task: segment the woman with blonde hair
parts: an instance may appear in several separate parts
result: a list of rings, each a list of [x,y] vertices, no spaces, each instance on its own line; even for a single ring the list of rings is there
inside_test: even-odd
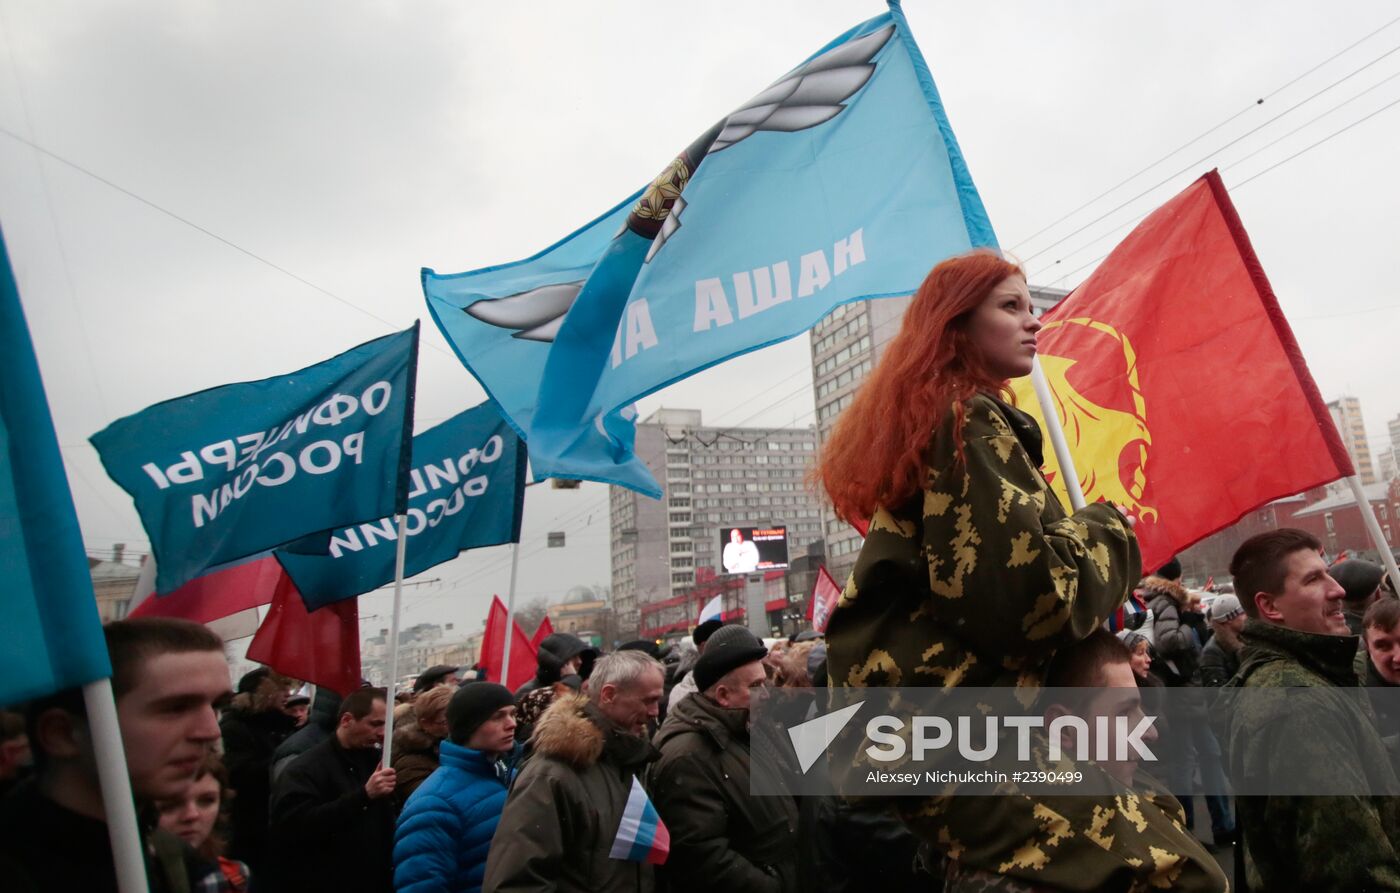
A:
[[[853,523],[869,522],[868,533],[852,575],[826,630],[832,687],[1009,686],[1038,690],[1056,649],[1082,640],[1123,603],[1142,570],[1131,517],[1103,502],[1069,514],[1039,471],[1043,461],[1041,433],[1034,419],[1013,406],[1008,380],[1031,373],[1040,326],[1022,269],[991,251],[978,251],[938,263],[914,294],[900,329],[824,445],[817,474],[839,517]],[[1223,890],[1223,878],[1210,855],[1173,820],[1174,799],[1142,800],[1140,823],[1090,797],[963,797],[942,793],[898,800],[902,817],[917,835],[963,867],[1071,891],[1175,884],[1182,890]],[[1113,838],[1111,849],[1094,841]],[[1035,850],[1045,858],[1020,858]]]

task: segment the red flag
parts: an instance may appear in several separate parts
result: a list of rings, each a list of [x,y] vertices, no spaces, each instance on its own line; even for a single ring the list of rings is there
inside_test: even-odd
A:
[[[1038,349],[1087,501],[1119,502],[1136,516],[1144,568],[1158,568],[1173,555],[1269,501],[1353,474],[1352,464],[1218,174],[1211,171],[1143,220],[1080,287],[1045,316]],[[1019,406],[1040,416],[1028,378],[1015,381]],[[1059,467],[1047,442],[1045,453],[1047,477],[1059,477]],[[1062,482],[1054,482],[1065,504]]]
[[[842,592],[842,590],[824,566],[819,566],[815,587],[809,602],[811,613],[812,628],[819,633],[824,633],[832,613]]]
[[[554,630],[548,615],[542,620],[534,634],[529,641],[533,652],[537,655],[540,643],[548,636],[553,634]]]
[[[284,575],[285,585],[278,585],[270,610],[248,648],[247,657],[292,678],[306,680],[345,695],[358,688],[361,682],[360,640],[357,602],[355,598],[339,601],[309,613],[298,591]]]
[[[489,681],[501,681],[501,666],[503,662],[507,608],[498,597],[494,596],[488,616],[479,662]],[[537,662],[536,651],[517,623],[511,623],[513,637],[511,647],[510,666],[503,684],[513,692],[534,676]]]
[[[127,616],[162,616],[182,618],[201,623],[207,623],[252,608],[272,603],[283,586],[297,592],[275,558],[268,555],[263,557],[219,569],[198,578],[164,596],[137,591],[132,600],[141,599]],[[149,578],[154,583],[153,565],[149,559],[150,573],[143,566],[142,579]]]

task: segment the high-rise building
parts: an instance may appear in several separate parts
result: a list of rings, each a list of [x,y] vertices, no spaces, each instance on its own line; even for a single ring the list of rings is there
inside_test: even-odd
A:
[[[1326,404],[1342,440],[1351,457],[1358,476],[1363,484],[1372,484],[1377,480],[1366,435],[1360,404],[1356,397],[1344,396]],[[1393,422],[1391,428],[1393,439],[1395,428]]]
[[[704,426],[700,411],[660,409],[637,426],[635,451],[663,486],[663,497],[657,501],[620,487],[612,487],[610,500],[612,579],[612,600],[621,638],[633,637],[640,628],[642,606],[671,601],[720,570],[720,533],[733,527],[786,525],[790,558],[803,555],[809,542],[820,538],[820,509],[803,482],[817,445],[814,428],[729,428]],[[676,621],[686,619],[691,609],[684,598],[675,604]]]
[[[840,413],[850,404],[856,390],[883,354],[884,348],[897,333],[911,296],[858,302],[839,306],[813,328],[810,334],[818,439],[822,444],[830,434]],[[844,582],[855,562],[862,540],[855,530],[834,516],[829,505],[823,504],[823,533],[825,537],[827,568],[839,582]],[[1068,293],[1064,290],[1034,286],[1030,289],[1033,304],[1038,314],[1045,312]]]

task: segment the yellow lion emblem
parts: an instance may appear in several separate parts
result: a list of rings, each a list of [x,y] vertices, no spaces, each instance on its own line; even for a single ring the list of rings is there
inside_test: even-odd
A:
[[[1130,513],[1144,520],[1157,519],[1157,509],[1142,502],[1146,485],[1146,469],[1152,438],[1147,422],[1146,404],[1140,389],[1135,352],[1126,336],[1108,325],[1085,317],[1048,322],[1042,332],[1069,325],[1085,326],[1112,337],[1122,346],[1128,385],[1133,398],[1132,413],[1100,406],[1075,389],[1069,379],[1069,372],[1079,360],[1042,352],[1038,358],[1049,385],[1086,501],[1091,503],[1101,499],[1128,507]],[[1012,382],[1019,407],[1035,416],[1044,429],[1045,420],[1028,377]],[[1057,458],[1047,442],[1044,471],[1063,503],[1069,503]],[[1135,451],[1129,457],[1132,478],[1125,486],[1120,469],[1125,451]]]

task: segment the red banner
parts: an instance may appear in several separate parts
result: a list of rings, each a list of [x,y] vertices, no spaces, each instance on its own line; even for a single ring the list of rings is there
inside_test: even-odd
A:
[[[809,600],[809,612],[808,617],[814,630],[824,634],[831,615],[835,608],[841,594],[842,590],[824,566],[820,566],[813,592]]]
[[[540,623],[537,629],[531,638],[530,643],[532,650],[537,654],[540,643],[548,636],[553,634],[554,630],[551,621],[547,615]]]
[[[493,596],[493,601],[488,615],[479,662],[487,680],[501,682],[501,671],[504,655],[507,609],[497,596]],[[513,692],[535,675],[537,662],[536,649],[517,623],[511,622],[511,631],[513,635],[511,645],[510,666],[503,684]]]
[[[361,686],[360,636],[356,598],[345,599],[309,613],[298,591],[289,580],[278,586],[268,614],[260,626],[247,651],[248,659],[264,664],[285,675],[323,686],[345,695]]]
[[[1155,569],[1187,546],[1229,525],[1262,504],[1354,473],[1348,456],[1220,178],[1213,170],[1143,220],[1080,287],[1045,316],[1037,347],[1087,500],[1123,504],[1136,517],[1145,570]],[[1019,407],[1041,417],[1028,377],[1015,382]],[[1047,477],[1058,478],[1059,468],[1047,438],[1045,456]],[[1063,502],[1069,506],[1061,482],[1055,481]]]

